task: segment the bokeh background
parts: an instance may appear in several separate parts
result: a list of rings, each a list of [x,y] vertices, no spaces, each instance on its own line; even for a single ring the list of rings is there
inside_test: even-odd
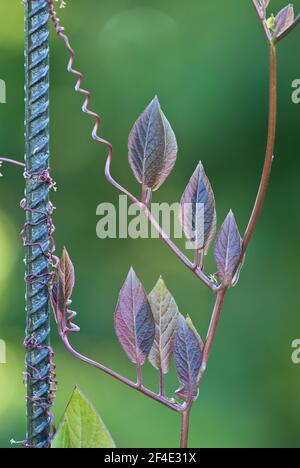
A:
[[[230,208],[234,209],[240,228],[244,230],[256,194],[265,148],[268,95],[268,50],[250,1],[168,0],[70,0],[61,15],[78,54],[76,65],[86,72],[85,85],[93,91],[93,105],[103,116],[102,134],[115,145],[114,175],[133,191],[139,191],[127,162],[127,138],[133,122],[156,93],[178,137],[179,153],[175,170],[155,197],[155,201],[178,201],[198,161],[202,160],[215,191],[219,225]],[[199,400],[194,406],[190,440],[192,447],[299,447],[300,427],[300,367],[291,363],[291,342],[300,336],[299,244],[300,218],[298,205],[300,194],[299,121],[300,107],[291,102],[292,80],[300,78],[299,29],[279,46],[279,112],[276,156],[269,194],[238,287],[228,295],[222,319]],[[161,273],[183,313],[189,313],[201,334],[205,336],[213,303],[210,294],[172,255],[160,240],[99,240],[96,236],[96,206],[103,201],[118,202],[118,195],[103,177],[105,151],[90,139],[91,121],[80,113],[81,98],[73,92],[74,79],[65,72],[67,54],[52,32],[51,105],[51,164],[59,189],[51,198],[57,208],[55,215],[57,249],[67,246],[77,270],[77,284],[73,302],[82,332],[73,340],[78,349],[132,378],[134,373],[114,335],[113,314],[119,290],[132,264],[149,291]],[[25,390],[22,382],[24,313],[23,252],[19,237],[24,215],[18,206],[23,193],[23,179],[19,168],[5,167],[0,182],[0,337],[7,342],[7,365],[0,365],[0,447],[9,447],[11,438],[23,440],[25,431]],[[56,354],[59,388],[54,412],[58,422],[74,387],[77,383],[100,411],[119,447],[177,447],[179,435],[179,420],[176,415],[78,362],[64,351],[53,326],[53,344]],[[0,77],[7,82],[7,105],[0,105],[0,155],[22,159],[24,154],[23,131],[23,9],[20,1],[1,0],[0,39]],[[146,383],[156,388],[156,373],[147,365],[144,370]],[[174,368],[168,379],[169,392],[178,387]],[[271,0],[270,14],[285,5],[285,1]],[[208,261],[208,271],[215,272],[211,254]],[[295,10],[300,11],[300,0],[295,0]]]

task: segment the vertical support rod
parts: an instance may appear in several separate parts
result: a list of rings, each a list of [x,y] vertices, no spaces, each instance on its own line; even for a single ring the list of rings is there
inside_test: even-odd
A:
[[[45,448],[49,446],[50,428],[51,420],[49,412],[51,404],[50,392],[51,388],[50,329],[50,307],[49,294],[51,242],[49,228],[49,184],[40,176],[49,170],[49,23],[48,0],[26,0],[25,5],[25,127],[26,203],[25,248],[26,282],[26,338],[25,342],[27,351],[26,358],[27,392],[27,442],[29,447],[38,448]]]

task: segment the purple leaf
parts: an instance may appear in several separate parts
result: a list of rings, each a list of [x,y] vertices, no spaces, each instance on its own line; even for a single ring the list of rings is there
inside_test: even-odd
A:
[[[275,38],[276,37],[278,37],[288,29],[294,22],[295,17],[293,5],[289,4],[280,11],[277,15],[275,19],[275,22],[273,30]]]
[[[75,273],[74,268],[71,259],[65,247],[57,269],[56,276],[52,289],[52,303],[57,324],[63,328],[66,320],[66,315],[67,311],[71,298],[73,290],[75,283]]]
[[[161,370],[163,374],[168,374],[169,366],[173,353],[174,349],[177,321],[179,313],[177,305],[174,298],[168,290],[162,278],[160,278],[153,290],[148,297],[154,318],[156,327],[155,339],[149,355],[149,361],[157,370]]]
[[[218,277],[222,280],[223,284],[230,285],[241,256],[242,250],[242,240],[232,211],[230,211],[222,226],[215,245],[215,258],[218,269]]]
[[[175,358],[178,377],[182,386],[176,393],[179,398],[189,402],[198,398],[198,391],[200,372],[202,362],[203,344],[199,335],[194,327],[190,318],[185,319],[180,313],[178,320],[178,322],[175,345]]]
[[[120,292],[118,303],[115,312],[115,328],[117,336],[124,350],[131,361],[139,366],[143,365],[151,350],[155,335],[155,324],[151,309],[144,289],[132,268]]]
[[[156,96],[135,124],[129,136],[129,160],[131,167],[138,182],[142,184],[144,188],[148,188],[152,190],[156,190],[161,186],[172,170],[176,161],[178,148],[175,135],[168,121],[162,111],[160,105],[158,98]]]
[[[214,194],[209,181],[205,173],[202,163],[200,162],[190,180],[181,199],[180,220],[186,238],[195,245],[195,250],[204,250],[206,254],[215,234],[216,226],[216,215]]]

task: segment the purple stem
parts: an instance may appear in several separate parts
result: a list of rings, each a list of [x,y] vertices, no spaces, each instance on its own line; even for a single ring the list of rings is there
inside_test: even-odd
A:
[[[2,157],[0,157],[0,162],[8,163],[14,165],[19,166],[25,168],[25,164],[19,161],[13,160],[8,158]]]
[[[181,429],[181,433],[180,448],[182,449],[186,449],[188,446],[189,426],[190,420],[190,410],[189,410],[182,413]]]
[[[103,372],[113,378],[133,389],[158,402],[164,406],[178,413],[180,413],[185,410],[185,406],[174,403],[165,397],[157,394],[148,389],[143,386],[133,382],[101,364],[96,362],[85,356],[79,353],[72,347],[66,334],[61,334],[61,338],[65,347],[73,356]]]

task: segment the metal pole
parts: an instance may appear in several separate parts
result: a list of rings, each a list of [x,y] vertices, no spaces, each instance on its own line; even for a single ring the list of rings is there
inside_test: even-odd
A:
[[[27,447],[44,448],[49,447],[51,419],[50,413],[51,399],[51,353],[49,337],[50,329],[50,318],[49,287],[51,263],[51,235],[49,219],[51,208],[49,201],[49,177],[47,178],[49,166],[49,23],[48,0],[26,0],[25,5],[25,122],[26,201],[24,207],[26,211],[26,222],[24,231],[26,276],[26,315],[27,323],[25,345],[27,350],[26,359],[27,395]]]

